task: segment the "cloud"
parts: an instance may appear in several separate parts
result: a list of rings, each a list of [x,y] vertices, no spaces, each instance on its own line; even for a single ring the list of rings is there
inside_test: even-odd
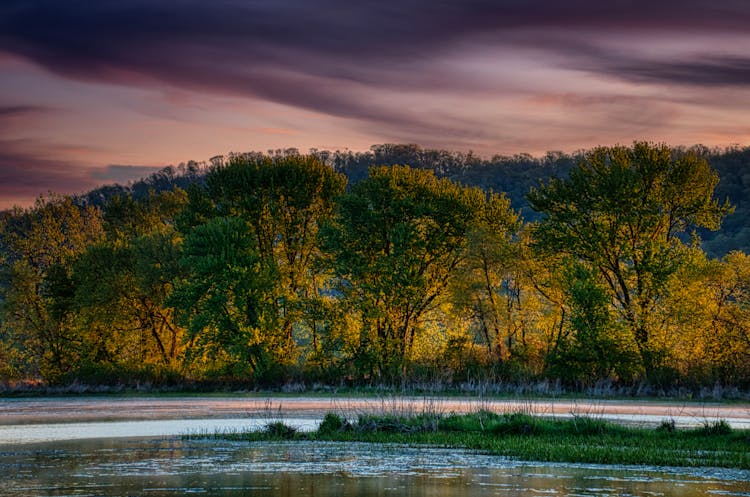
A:
[[[185,89],[253,97],[336,116],[375,122],[411,121],[401,109],[371,101],[365,94],[373,89],[422,92],[434,91],[462,93],[497,91],[498,82],[455,72],[450,61],[486,41],[510,51],[526,47],[548,52],[546,57],[560,59],[560,64],[578,67],[572,57],[585,59],[585,69],[631,80],[671,81],[678,78],[692,84],[712,84],[716,80],[698,75],[703,66],[678,61],[671,67],[663,67],[661,61],[630,60],[612,64],[621,55],[599,47],[598,37],[607,32],[638,32],[651,29],[678,33],[712,31],[745,33],[750,21],[750,4],[737,0],[684,0],[608,2],[589,0],[558,1],[420,0],[350,2],[342,0],[293,0],[272,2],[237,0],[206,2],[201,0],[65,2],[54,0],[5,0],[0,8],[0,49],[29,59],[53,72],[75,78],[131,85],[165,84]],[[727,65],[728,61],[708,61],[708,69],[724,69],[724,79],[735,84],[746,84],[747,68]],[[595,35],[586,42],[560,43],[560,33],[580,38],[581,31]],[[412,119],[412,126],[426,123]]]
[[[28,140],[0,140],[0,210],[9,208],[15,205],[27,206],[42,192],[53,192],[61,194],[80,194],[97,187],[104,183],[125,183],[145,177],[162,168],[157,166],[133,165],[109,165],[102,169],[86,167],[74,161],[50,158],[44,146]],[[38,153],[31,150],[39,150]]]
[[[0,105],[0,119],[3,119],[17,117],[24,117],[26,116],[49,112],[51,109],[42,106],[28,105]]]
[[[718,87],[731,86],[750,87],[750,57],[728,56],[718,57],[699,57],[689,60],[668,61],[638,60],[624,60],[613,63],[605,70],[619,77],[637,82],[654,82],[703,87]]]
[[[41,192],[50,191],[61,193],[81,192],[83,189],[95,187],[96,182],[86,171],[81,169],[79,165],[49,158],[25,151],[30,144],[16,141],[0,140],[0,198],[4,200],[0,208],[7,208],[18,199],[25,198],[32,198]]]
[[[298,130],[292,146],[313,138],[327,142],[342,126],[365,141],[406,141],[492,153],[523,145],[538,151],[548,146],[570,148],[605,140],[628,141],[633,134],[650,133],[659,137],[679,119],[697,90],[740,89],[750,86],[750,61],[737,46],[719,45],[715,38],[736,37],[750,45],[750,4],[744,0],[637,0],[602,2],[598,0],[463,0],[402,0],[398,2],[326,0],[194,0],[63,2],[56,0],[5,0],[0,3],[0,56],[29,61],[49,72],[74,80],[156,89],[165,101],[143,103],[150,111],[138,126],[175,114],[183,104],[168,100],[173,95],[236,97],[249,103],[232,108],[234,123],[256,111],[255,99],[348,120],[327,120],[297,112],[305,122],[274,121],[286,109],[269,106],[251,116],[252,126],[266,135],[280,128]],[[63,120],[44,119],[43,126],[32,126],[47,109],[26,104],[35,101],[32,87],[26,100],[0,104],[0,130],[16,131],[5,136],[40,137],[43,132],[54,132]],[[105,149],[86,158],[88,166],[95,155],[102,163],[152,160],[144,155],[103,157],[111,144],[100,130],[54,135],[48,140],[71,140]],[[85,176],[83,180],[122,180],[148,166],[111,166],[107,170]],[[80,110],[84,99],[73,96],[59,106],[85,126],[87,113]],[[48,142],[45,156],[33,152],[28,159],[42,160],[38,170],[55,174],[47,158],[55,156]],[[131,140],[140,147],[153,146],[123,126],[119,140]],[[192,126],[215,110],[197,108],[186,120]],[[682,44],[693,37],[708,40],[704,46]],[[166,163],[176,159],[162,155],[155,160]],[[708,98],[699,105],[714,108]],[[35,131],[24,135],[22,124]],[[72,153],[59,156],[83,157]]]
[[[38,105],[16,104],[0,104],[0,131],[12,130],[12,129],[29,125],[36,118],[52,113],[57,112],[57,109],[50,107]]]
[[[120,164],[180,161],[173,154],[189,140],[192,154],[226,152],[212,149],[228,115],[232,129],[247,126],[249,139],[222,136],[229,147],[265,147],[275,133],[291,133],[289,146],[313,146],[355,137],[359,143],[393,141],[491,153],[514,153],[522,146],[536,153],[550,147],[569,150],[606,141],[627,142],[635,137],[701,139],[721,124],[721,133],[743,119],[750,78],[750,3],[745,0],[522,0],[402,0],[398,2],[327,0],[100,0],[93,2],[46,0],[3,0],[0,4],[0,61],[9,77],[0,80],[0,166],[0,196],[53,189],[66,193],[83,190],[103,181],[124,181],[152,172],[150,166]],[[197,104],[187,112],[184,96]],[[94,162],[111,165],[102,170],[91,167]],[[150,129],[165,131],[151,137]]]

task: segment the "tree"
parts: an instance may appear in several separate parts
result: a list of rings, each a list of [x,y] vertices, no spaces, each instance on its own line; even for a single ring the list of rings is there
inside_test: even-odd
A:
[[[719,379],[725,384],[750,385],[750,256],[742,252],[735,251],[728,254],[722,261],[721,277],[712,281],[708,286],[714,295],[717,303],[713,316],[713,325],[710,344],[716,358],[714,364],[719,373]]]
[[[249,326],[258,334],[259,343],[268,338],[267,349],[276,351],[267,357],[286,363],[294,363],[297,353],[294,332],[308,325],[317,318],[306,313],[315,307],[308,304],[320,295],[323,276],[315,262],[320,256],[317,237],[319,223],[332,215],[335,199],[344,192],[345,178],[313,157],[290,153],[274,157],[239,155],[230,157],[228,161],[217,161],[206,177],[206,189],[190,191],[190,204],[181,218],[180,228],[191,242],[192,250],[197,250],[198,238],[212,237],[217,244],[206,243],[200,247],[205,252],[185,253],[188,258],[218,256],[224,248],[218,242],[222,236],[233,236],[242,247],[234,245],[244,261],[240,266],[245,269],[222,272],[223,285],[241,292],[249,292],[262,300],[263,311],[254,325],[248,321],[241,326],[236,319],[223,322],[231,328],[223,332],[240,332],[239,340],[244,343],[245,328]],[[250,370],[259,358],[248,356]],[[244,288],[245,284],[259,285],[252,288]],[[230,278],[249,279],[250,283]]]
[[[336,218],[323,233],[324,247],[331,252],[333,267],[339,283],[337,287],[343,296],[344,305],[358,313],[361,324],[359,351],[360,366],[368,369],[373,376],[392,381],[404,380],[416,334],[423,320],[444,294],[458,267],[467,257],[467,233],[475,227],[487,208],[487,194],[479,189],[465,187],[445,179],[437,179],[432,172],[401,166],[371,168],[368,178],[353,186],[350,192],[341,199]]]
[[[741,252],[731,252],[721,260],[709,259],[701,252],[696,252],[690,265],[677,274],[672,284],[675,289],[670,296],[670,312],[665,317],[672,328],[680,330],[673,339],[679,372],[686,378],[698,384],[720,384],[744,387],[750,384],[750,256]]]
[[[109,199],[104,208],[103,217],[108,238],[113,243],[123,242],[127,244],[130,239],[162,233],[170,233],[174,232],[176,218],[182,211],[188,201],[188,195],[186,191],[176,187],[172,190],[157,192],[151,189],[145,197],[137,199],[130,195],[117,195]]]
[[[467,233],[467,250],[466,259],[452,285],[453,299],[460,309],[469,312],[480,328],[480,334],[488,353],[501,362],[508,360],[513,352],[516,340],[523,334],[522,301],[522,286],[519,270],[521,244],[515,238],[520,228],[518,216],[510,207],[506,197],[490,193],[485,211],[473,229]]]
[[[568,381],[585,384],[603,379],[631,381],[635,373],[633,356],[638,354],[633,349],[633,344],[624,338],[621,324],[613,318],[611,303],[605,287],[601,284],[594,271],[587,266],[576,261],[568,260],[562,268],[565,284],[566,301],[569,309],[569,324],[571,332],[548,357],[549,372]]]
[[[87,246],[100,240],[103,235],[100,210],[90,207],[79,207],[71,197],[51,195],[47,197],[40,197],[31,209],[15,209],[2,226],[2,240],[6,253],[5,269],[9,277],[3,296],[3,324],[10,341],[24,353],[28,376],[40,376],[52,382],[60,380],[76,365],[81,337],[71,323],[72,286],[70,282],[71,265]]]
[[[174,229],[174,217],[186,203],[186,193],[179,189],[158,193],[152,192],[137,200],[129,196],[114,196],[104,207],[105,238],[87,248],[72,265],[70,280],[73,290],[72,308],[75,326],[79,328],[81,337],[78,378],[88,381],[114,380],[113,373],[126,381],[133,378],[159,382],[164,373],[173,374],[180,367],[184,330],[174,322],[173,311],[165,302],[172,290],[172,281],[179,273],[180,241]]]
[[[185,241],[182,261],[186,271],[186,276],[178,281],[169,302],[177,308],[179,322],[187,327],[189,338],[194,342],[199,355],[199,362],[210,362],[217,368],[236,377],[259,375],[268,365],[269,356],[280,357],[284,342],[283,334],[279,333],[273,308],[275,275],[263,269],[259,257],[255,251],[252,237],[241,218],[215,218],[191,231]]]
[[[91,246],[75,264],[72,277],[75,291],[75,309],[80,326],[89,331],[90,339],[86,345],[91,365],[104,364],[124,366],[127,370],[141,369],[146,365],[177,368],[183,347],[183,329],[174,322],[173,309],[165,303],[172,290],[172,279],[179,275],[180,247],[172,233],[158,233],[150,235],[143,235],[119,244],[105,243]]]
[[[548,251],[566,254],[586,264],[596,272],[606,286],[611,303],[618,312],[630,331],[647,370],[656,366],[650,339],[655,308],[666,290],[668,278],[678,269],[684,234],[695,228],[717,229],[722,219],[730,210],[729,206],[720,204],[712,197],[718,178],[706,161],[690,153],[676,153],[665,146],[639,142],[630,147],[601,147],[588,152],[567,178],[557,178],[529,192],[527,198],[531,207],[545,215],[533,231],[538,246]]]

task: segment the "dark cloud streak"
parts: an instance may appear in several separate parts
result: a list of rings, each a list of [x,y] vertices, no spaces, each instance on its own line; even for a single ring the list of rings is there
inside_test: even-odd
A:
[[[472,0],[463,2],[404,0],[396,4],[375,1],[351,2],[341,0],[241,1],[138,1],[60,2],[56,0],[5,0],[0,12],[0,49],[26,57],[51,70],[72,77],[128,83],[143,83],[155,79],[175,86],[255,96],[345,117],[370,118],[364,105],[354,105],[351,97],[338,91],[348,83],[421,90],[440,88],[441,79],[431,78],[423,63],[461,42],[483,36],[512,39],[515,31],[643,30],[652,28],[683,33],[697,31],[745,32],[750,22],[750,4],[734,0],[719,2],[706,0],[624,1],[504,1]],[[516,38],[512,41],[557,53],[566,48],[534,38]],[[442,84],[446,90],[481,84],[455,76]],[[591,55],[593,68],[606,62],[606,54]],[[596,39],[588,48],[579,43],[579,50],[596,52]],[[316,84],[314,90],[305,81]]]
[[[5,119],[9,118],[22,117],[44,113],[51,111],[52,109],[43,106],[27,105],[0,105],[0,119]]]
[[[0,210],[9,208],[16,204],[28,204],[31,199],[36,198],[41,192],[52,192],[60,194],[82,194],[105,183],[114,183],[125,184],[148,176],[162,168],[157,166],[135,165],[109,165],[101,169],[85,168],[73,161],[51,158],[47,155],[28,151],[35,148],[35,144],[27,141],[0,140]]]
[[[44,191],[54,191],[60,193],[67,193],[80,192],[88,188],[93,188],[97,183],[93,178],[74,164],[61,160],[56,160],[23,150],[30,144],[15,141],[1,140],[0,145],[0,197],[2,204],[6,204],[8,198],[33,197]],[[0,205],[1,209],[9,206]]]
[[[638,82],[664,82],[672,84],[678,84],[707,87],[744,86],[750,87],[750,58],[734,57],[706,57],[693,60],[669,62],[667,61],[627,60],[615,63],[608,70],[614,74]]]

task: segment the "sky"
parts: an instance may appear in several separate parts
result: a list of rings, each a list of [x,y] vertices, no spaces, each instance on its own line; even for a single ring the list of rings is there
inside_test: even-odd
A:
[[[303,0],[1,0],[0,5],[0,208],[28,205],[43,192],[81,193],[99,185],[134,180],[164,166],[233,152],[264,151],[278,148],[364,150],[377,143],[409,143],[483,155],[574,151],[598,145],[628,144],[638,139],[677,145],[750,145],[750,2],[746,0],[401,0],[397,1]]]

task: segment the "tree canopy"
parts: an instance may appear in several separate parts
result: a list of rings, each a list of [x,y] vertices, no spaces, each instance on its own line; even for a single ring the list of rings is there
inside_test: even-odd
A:
[[[568,178],[554,178],[548,183],[530,191],[527,197],[531,206],[544,215],[534,230],[535,243],[547,250],[563,253],[584,262],[597,272],[607,289],[613,304],[630,329],[647,368],[651,366],[649,333],[658,324],[653,321],[654,309],[666,290],[669,277],[678,269],[685,240],[680,236],[698,228],[717,229],[724,216],[731,211],[728,205],[720,203],[712,197],[719,178],[705,160],[691,153],[676,153],[665,145],[655,145],[641,142],[629,147],[600,147],[588,152],[580,163],[570,171]]]
[[[533,382],[583,388],[599,385],[657,393],[719,385],[750,388],[750,288],[748,254],[735,250],[719,260],[698,240],[730,218],[731,208],[717,194],[737,195],[743,189],[726,187],[708,161],[717,161],[715,152],[638,142],[630,146],[600,147],[570,156],[553,152],[538,160],[525,155],[484,160],[472,155],[385,144],[365,153],[315,151],[305,156],[295,150],[216,156],[208,164],[166,169],[137,187],[107,188],[84,198],[49,196],[27,209],[16,209],[0,217],[0,386],[20,380],[53,384],[241,384],[243,388],[308,384],[430,384],[472,389]],[[722,155],[727,164],[743,160],[742,150]]]
[[[324,246],[331,252],[339,289],[361,319],[361,345],[370,373],[393,380],[404,376],[417,333],[424,317],[445,293],[458,268],[467,258],[468,234],[489,217],[498,216],[495,220],[501,224],[515,221],[506,199],[435,177],[431,172],[402,166],[372,167],[367,178],[356,184],[349,193],[340,200],[337,216],[325,232]]]

